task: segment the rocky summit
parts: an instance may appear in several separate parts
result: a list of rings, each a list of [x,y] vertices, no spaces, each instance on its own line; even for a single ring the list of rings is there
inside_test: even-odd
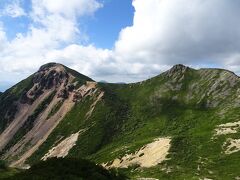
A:
[[[197,70],[183,65],[176,65],[169,70],[155,77],[138,83],[124,84],[99,83],[61,64],[50,63],[40,67],[39,71],[17,84],[0,95],[0,159],[10,166],[17,175],[18,179],[22,179],[15,168],[28,169],[25,173],[37,172],[37,168],[47,169],[47,163],[51,167],[55,161],[51,158],[57,158],[63,163],[75,163],[76,159],[82,158],[93,162],[98,165],[97,171],[102,172],[113,179],[120,178],[111,174],[107,174],[108,170],[113,168],[122,174],[121,179],[240,179],[240,78],[235,74],[229,71],[221,69],[201,69]],[[91,163],[91,168],[95,168]]]

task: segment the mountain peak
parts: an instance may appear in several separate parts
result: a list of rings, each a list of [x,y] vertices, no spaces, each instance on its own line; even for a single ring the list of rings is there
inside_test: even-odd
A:
[[[171,69],[167,71],[167,75],[170,77],[181,77],[186,71],[190,69],[189,67],[182,64],[176,64],[178,65],[174,65]]]
[[[46,64],[45,64],[40,67],[39,71],[43,71],[51,69],[55,69],[59,68],[62,69],[66,69],[63,67],[65,66],[59,63],[51,62]]]
[[[173,66],[170,70],[171,71],[186,71],[184,70],[189,69],[189,67],[182,64],[177,64]]]
[[[47,89],[49,89],[54,86],[59,85],[68,79],[69,75],[66,71],[65,67],[63,65],[56,63],[49,63],[40,67],[39,71],[38,72],[34,74],[33,82],[41,85]]]
[[[46,74],[50,73],[51,75],[59,73],[62,74],[66,74],[67,76],[71,76],[78,79],[80,81],[84,83],[84,82],[89,81],[95,81],[90,78],[70,68],[69,68],[66,66],[62,64],[53,62],[49,62],[51,63],[48,63],[44,65],[42,65],[39,69],[37,73],[42,73]]]

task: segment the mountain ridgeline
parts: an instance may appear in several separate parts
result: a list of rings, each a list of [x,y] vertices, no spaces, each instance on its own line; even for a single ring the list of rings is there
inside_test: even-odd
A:
[[[60,64],[50,63],[41,67],[38,72],[17,84],[0,95],[0,158],[6,162],[12,167],[28,168],[37,162],[46,161],[51,158],[84,158],[102,166],[107,169],[115,168],[132,179],[150,178],[163,179],[235,179],[240,178],[240,78],[232,72],[221,69],[201,69],[197,70],[181,65],[176,65],[169,70],[153,78],[138,83],[124,84],[98,83],[83,75]]]

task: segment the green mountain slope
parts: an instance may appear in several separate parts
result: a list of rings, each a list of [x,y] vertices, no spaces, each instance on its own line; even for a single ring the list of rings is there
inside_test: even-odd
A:
[[[88,159],[102,165],[107,168],[118,168],[127,175],[134,178],[181,179],[202,179],[206,178],[217,179],[232,179],[240,177],[240,124],[239,120],[240,114],[240,78],[232,72],[220,69],[204,69],[196,70],[182,65],[178,65],[154,78],[142,82],[131,84],[120,84],[98,83],[64,66],[57,64],[49,64],[42,67],[39,72],[10,89],[0,96],[1,132],[0,139],[7,136],[9,127],[14,127],[11,123],[18,122],[25,121],[12,136],[7,143],[2,144],[2,154],[1,158],[9,162],[11,166],[24,167],[52,157],[60,157],[83,158]],[[31,109],[21,120],[15,117],[19,113],[18,106],[27,103]],[[40,85],[43,92],[38,97],[36,91],[32,97],[29,91]],[[50,72],[57,67],[61,69],[57,74]]]

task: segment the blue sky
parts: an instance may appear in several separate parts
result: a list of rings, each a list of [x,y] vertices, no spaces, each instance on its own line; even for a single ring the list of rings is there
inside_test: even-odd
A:
[[[27,32],[27,28],[30,23],[30,19],[26,16],[22,16],[15,18],[14,18],[10,16],[6,16],[2,15],[4,16],[0,16],[0,19],[4,26],[5,31],[7,31],[7,38],[10,40],[14,39],[17,33],[25,33]],[[29,12],[31,7],[31,1],[29,0],[28,0],[21,2],[21,3],[23,7],[26,12]],[[3,0],[1,2],[0,0],[0,5],[2,12],[4,8],[4,7],[8,6],[11,2],[10,0]]]
[[[131,0],[105,0],[104,3],[104,8],[99,9],[95,14],[95,16],[91,19],[87,18],[84,23],[85,25],[86,23],[86,30],[89,36],[89,42],[94,43],[96,47],[101,48],[112,48],[115,42],[118,38],[119,33],[121,29],[132,24],[132,21],[134,13],[134,8],[133,8]]]
[[[77,23],[76,27],[80,29],[84,34],[84,39],[78,37],[73,41],[76,43],[86,45],[91,44],[98,48],[105,48],[112,49],[115,43],[118,38],[119,32],[125,27],[131,25],[134,13],[134,9],[131,0],[100,0],[99,2],[102,6],[95,12],[89,16],[77,17]],[[26,37],[29,32],[29,27],[33,26],[38,26],[38,24],[30,17],[33,10],[31,0],[20,0],[18,1],[13,1],[24,11],[24,15],[19,14],[15,16],[9,13],[3,12],[2,15],[0,13],[0,21],[3,25],[4,30],[8,41],[14,41],[19,33]],[[3,91],[18,81],[30,74],[32,71],[30,72],[26,72],[24,77],[21,76],[15,80],[16,75],[15,75],[9,79],[3,78],[0,82],[0,91]],[[5,11],[6,7],[12,4],[12,1],[8,0],[0,1],[0,10]],[[69,43],[58,43],[63,47]]]
[[[195,68],[208,67],[225,68],[240,74],[240,1],[236,0],[231,1],[227,0],[170,0],[67,0],[0,0],[0,92],[7,88],[34,73],[42,64],[55,61],[64,64],[98,81],[103,80],[111,82],[137,82],[155,76],[177,64],[181,63]]]
[[[86,43],[91,43],[100,48],[113,48],[114,44],[118,37],[120,30],[125,27],[131,25],[134,13],[134,9],[132,5],[132,0],[102,0],[98,2],[104,3],[104,7],[99,9],[94,16],[89,17],[89,16],[82,19],[79,26],[83,26],[84,30],[88,34],[88,38]],[[5,29],[7,32],[7,36],[10,41],[15,38],[17,33],[27,33],[27,28],[32,23],[31,19],[27,16],[22,16],[15,18],[10,17],[12,16],[2,16],[0,19],[4,24]],[[25,0],[21,2],[22,7],[25,11],[27,13],[31,11],[31,0]],[[3,7],[9,4],[12,1],[6,0],[2,0],[4,1],[0,1],[0,7]]]

